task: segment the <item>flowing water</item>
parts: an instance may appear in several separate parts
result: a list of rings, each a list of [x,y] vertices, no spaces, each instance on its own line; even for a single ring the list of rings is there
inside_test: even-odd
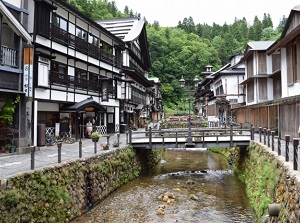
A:
[[[165,153],[160,163],[149,173],[121,187],[83,216],[72,222],[77,223],[81,222],[88,223],[176,223],[183,223],[188,222],[215,223],[238,222],[251,223],[255,222],[254,212],[249,205],[245,194],[244,187],[234,174],[224,157],[220,155],[207,151],[190,151],[186,150],[182,151],[168,150]],[[169,194],[168,202],[164,202],[162,198],[165,194]]]

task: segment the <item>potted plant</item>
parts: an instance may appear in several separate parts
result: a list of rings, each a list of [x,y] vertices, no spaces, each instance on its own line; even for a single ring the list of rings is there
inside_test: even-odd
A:
[[[6,144],[5,147],[5,153],[9,153],[11,149],[11,144]]]
[[[105,143],[103,143],[99,145],[102,146],[103,150],[109,150],[109,144]]]
[[[4,153],[5,153],[5,149],[6,150],[4,145],[1,145],[1,152]]]
[[[99,138],[100,138],[100,134],[98,132],[94,132],[91,134],[91,138],[93,142],[98,142]]]
[[[18,95],[17,94],[16,98],[12,98],[11,96],[7,96],[5,97],[5,101],[0,113],[0,122],[5,123],[9,125],[11,125],[13,122],[13,115],[15,112],[16,105],[20,102],[20,96]]]

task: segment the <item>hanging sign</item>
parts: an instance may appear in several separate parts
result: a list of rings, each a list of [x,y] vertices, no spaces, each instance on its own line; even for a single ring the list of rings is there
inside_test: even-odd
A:
[[[102,101],[108,101],[108,81],[102,81]]]

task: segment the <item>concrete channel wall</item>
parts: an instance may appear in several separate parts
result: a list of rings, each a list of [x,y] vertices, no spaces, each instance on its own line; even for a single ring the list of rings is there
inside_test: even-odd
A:
[[[300,177],[299,170],[295,171],[291,162],[285,162],[284,156],[278,156],[277,152],[272,151],[270,148],[258,142],[252,142],[252,144],[244,154],[241,149],[240,151],[238,163],[240,171],[242,170],[239,174],[245,183],[247,194],[251,204],[254,208],[258,219],[267,219],[267,222],[300,222]]]
[[[0,201],[0,222],[56,222],[67,222],[81,215],[108,195],[122,185],[138,177],[142,169],[142,165],[148,165],[148,163],[142,164],[137,154],[130,146],[122,149],[113,150],[107,153],[93,156],[89,158],[77,160],[70,162],[19,175],[5,180],[1,180]],[[144,151],[142,155],[144,159],[148,156],[147,162],[156,162],[156,157],[150,150]],[[151,154],[149,156],[145,153]]]

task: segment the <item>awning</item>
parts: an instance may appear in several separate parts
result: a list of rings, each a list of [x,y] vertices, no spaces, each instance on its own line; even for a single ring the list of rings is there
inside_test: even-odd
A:
[[[64,106],[59,110],[64,111],[76,112],[85,111],[99,111],[103,113],[107,112],[106,111],[106,109],[97,102],[91,97],[76,103],[70,106]]]
[[[140,104],[136,106],[137,107],[133,109],[137,110],[142,110],[143,108],[143,104]]]

